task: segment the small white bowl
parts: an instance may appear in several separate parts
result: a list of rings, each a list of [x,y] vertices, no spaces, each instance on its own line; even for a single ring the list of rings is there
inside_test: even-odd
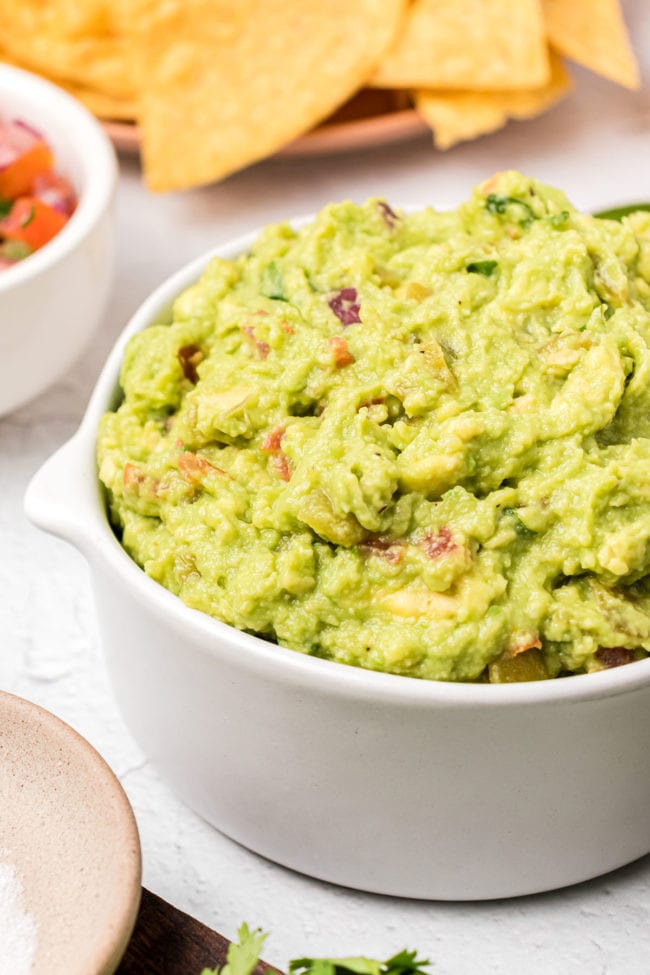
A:
[[[32,921],[32,975],[113,975],[124,952],[133,928],[140,900],[141,858],[138,834],[133,812],[118,779],[91,745],[58,717],[23,699],[0,691],[0,864],[11,867],[23,901],[22,909]],[[11,958],[1,957],[0,971],[8,975],[17,970]]]
[[[35,397],[60,377],[84,350],[105,308],[112,278],[114,241],[113,212],[117,167],[113,147],[95,119],[80,103],[58,87],[23,70],[0,64],[0,119],[21,119],[42,133],[54,152],[56,168],[72,182],[78,197],[78,207],[66,226],[43,248],[14,266],[0,271],[0,416]]]
[[[197,279],[212,253],[230,259],[246,251],[258,234],[250,234],[197,259],[169,279],[144,302],[119,339],[102,371],[79,431],[35,474],[24,501],[28,517],[37,525],[73,543],[90,562],[105,656],[118,703],[139,745],[191,807],[232,838],[271,859],[317,878],[372,892],[411,897],[468,900],[530,894],[583,881],[634,860],[650,851],[650,658],[603,672],[540,682],[503,685],[441,683],[366,671],[301,654],[239,631],[197,611],[149,578],[122,549],[109,524],[94,460],[99,417],[119,402],[119,371],[127,339],[152,323],[169,320],[172,299]]]

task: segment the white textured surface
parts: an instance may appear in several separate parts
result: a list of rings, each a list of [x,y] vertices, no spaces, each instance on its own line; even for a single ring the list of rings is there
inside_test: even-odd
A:
[[[507,902],[451,904],[400,901],[334,888],[286,871],[245,851],[206,825],[174,797],[139,753],[114,706],[101,658],[87,571],[78,553],[27,525],[20,504],[30,474],[76,427],[100,365],[117,333],[146,294],[174,269],[212,245],[270,220],[315,210],[330,199],[383,195],[393,202],[455,205],[475,182],[510,165],[565,188],[572,201],[586,208],[633,200],[650,200],[650,4],[640,0],[627,4],[635,45],[645,67],[645,90],[633,95],[576,69],[577,90],[566,103],[538,120],[510,125],[507,131],[441,155],[432,151],[427,138],[404,145],[342,157],[264,163],[209,189],[156,199],[142,188],[136,163],[123,159],[120,189],[118,273],[111,306],[90,352],[50,391],[0,424],[0,687],[36,701],[69,722],[95,745],[119,775],[135,808],[143,844],[145,885],[231,938],[243,918],[272,932],[265,956],[277,964],[302,953],[385,954],[406,945],[419,948],[435,961],[434,972],[450,975],[530,974],[535,975],[630,975],[650,970],[650,857],[602,879],[562,892]]]
[[[24,892],[13,864],[0,862],[0,917],[3,921],[0,925],[0,972],[4,964],[13,975],[29,975],[36,948],[36,928],[32,917],[25,911]],[[0,849],[0,859],[4,852]]]

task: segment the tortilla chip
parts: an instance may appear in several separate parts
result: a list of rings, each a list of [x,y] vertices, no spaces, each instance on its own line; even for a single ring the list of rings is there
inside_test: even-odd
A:
[[[401,35],[380,65],[372,80],[377,87],[478,89],[483,90],[540,87],[548,82],[550,74],[540,0],[415,0]]]
[[[435,144],[438,149],[445,150],[458,142],[471,139],[497,130],[505,125],[509,119],[526,119],[538,115],[561,99],[572,88],[572,80],[558,56],[551,55],[551,80],[543,88],[513,91],[496,91],[492,92],[462,91],[457,92],[422,90],[415,93],[416,107],[433,131]]]
[[[573,61],[627,88],[636,89],[640,86],[639,68],[630,44],[619,0],[544,0],[544,14],[549,40],[555,49]]]
[[[119,98],[94,89],[72,83],[65,83],[61,86],[81,101],[91,113],[103,120],[132,121],[136,119],[138,111],[138,101],[134,98]]]
[[[15,59],[28,69],[41,73],[55,81],[65,81],[85,86],[118,98],[132,98],[134,93],[128,41],[115,17],[111,0],[10,0],[0,2],[0,44],[8,56]]]
[[[119,98],[73,82],[54,79],[53,82],[81,101],[91,112],[101,119],[126,121],[135,119],[138,107],[137,99],[131,98]],[[29,71],[29,66],[9,54],[0,48],[0,62]]]
[[[207,184],[270,154],[308,130],[332,112],[362,85],[394,38],[403,16],[404,0],[309,0],[187,0],[159,5],[147,0],[133,0],[141,63],[143,88],[140,116],[145,177],[150,188],[163,191]]]

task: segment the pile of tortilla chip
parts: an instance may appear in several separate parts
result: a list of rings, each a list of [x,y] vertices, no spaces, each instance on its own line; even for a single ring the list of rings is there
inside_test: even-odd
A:
[[[148,185],[155,190],[182,189],[211,182],[271,154],[324,121],[361,88],[375,87],[406,92],[432,129],[438,149],[498,129],[509,120],[534,117],[559,100],[572,86],[562,55],[626,87],[639,87],[638,70],[617,0],[332,0],[2,0],[0,7],[0,59],[39,72],[75,93],[100,119],[136,121],[141,133],[144,170]]]

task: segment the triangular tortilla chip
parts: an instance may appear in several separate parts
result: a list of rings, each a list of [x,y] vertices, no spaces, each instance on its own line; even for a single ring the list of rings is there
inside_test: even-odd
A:
[[[540,0],[415,0],[410,10],[405,26],[394,45],[380,64],[371,82],[380,87],[486,89],[532,88],[544,85],[549,79],[549,67]]]
[[[121,98],[86,86],[72,81],[57,79],[56,83],[82,102],[93,114],[102,119],[131,121],[135,119],[137,111],[137,101],[133,98]],[[11,56],[0,47],[0,62],[24,69],[29,71],[29,66]]]
[[[127,40],[115,18],[112,0],[0,0],[0,44],[8,57],[33,71],[41,73],[58,83],[65,82],[85,86],[118,99],[133,99],[134,92]]]
[[[570,59],[602,76],[631,89],[638,89],[640,82],[638,66],[630,44],[620,5],[617,0],[544,0],[544,13],[549,40],[555,49]]]
[[[404,13],[404,0],[284,0],[187,0],[162,4],[133,0],[143,86],[140,117],[145,177],[150,188],[158,190],[179,189],[212,182],[278,150],[326,117],[362,85],[394,38]]]
[[[433,131],[435,144],[440,150],[446,150],[456,143],[495,131],[504,126],[509,119],[526,119],[540,114],[563,97],[572,88],[572,80],[558,56],[551,56],[551,81],[543,88],[514,91],[458,91],[460,92],[421,90],[415,93],[416,107]]]

